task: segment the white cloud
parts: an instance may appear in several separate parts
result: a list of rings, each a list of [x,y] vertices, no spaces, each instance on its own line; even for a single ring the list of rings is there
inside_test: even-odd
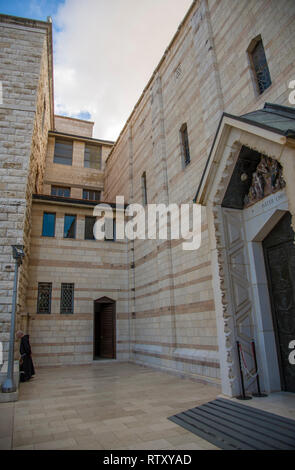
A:
[[[67,0],[60,7],[53,21],[58,30],[54,35],[55,48],[54,46],[55,104],[57,114],[66,114],[73,117],[86,112],[90,113],[91,119],[95,121],[94,136],[99,138],[115,140],[118,136],[133,108],[189,7],[193,0],[83,0]]]

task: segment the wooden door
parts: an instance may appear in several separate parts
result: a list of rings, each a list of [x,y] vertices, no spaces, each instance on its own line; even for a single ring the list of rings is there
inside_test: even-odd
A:
[[[100,357],[104,358],[108,358],[112,359],[115,358],[115,304],[102,304],[100,311]]]
[[[291,225],[291,217],[288,212],[280,221],[266,238],[263,243],[272,308],[273,318],[281,376],[282,389],[291,392],[295,392],[295,366],[290,364],[289,359],[290,350],[289,347],[290,342],[295,339],[295,257],[294,234]]]

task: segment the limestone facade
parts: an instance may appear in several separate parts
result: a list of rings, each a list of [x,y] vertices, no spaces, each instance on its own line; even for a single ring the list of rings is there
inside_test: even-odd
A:
[[[92,138],[93,123],[55,116],[48,104],[44,142],[40,137],[40,116],[37,111],[30,119],[31,134],[26,131],[18,141],[16,130],[9,141],[27,145],[22,161],[15,155],[12,161],[26,166],[26,175],[14,189],[5,178],[18,175],[17,170],[2,166],[4,197],[3,203],[4,225],[2,254],[3,298],[1,320],[9,325],[13,272],[5,272],[5,265],[11,263],[10,243],[24,241],[28,255],[20,282],[20,298],[27,300],[20,304],[19,311],[25,314],[24,326],[30,333],[37,365],[83,363],[93,361],[93,302],[103,296],[116,302],[116,359],[133,361],[183,375],[219,386],[229,395],[238,394],[239,386],[234,343],[238,336],[230,293],[232,288],[230,263],[231,247],[222,242],[231,225],[225,222],[229,212],[221,209],[222,199],[243,145],[277,159],[282,165],[286,183],[282,198],[275,210],[294,212],[295,193],[291,180],[295,170],[294,141],[228,120],[225,114],[239,116],[263,108],[265,101],[290,107],[288,83],[295,78],[294,42],[295,28],[294,22],[295,6],[292,0],[244,0],[233,4],[232,0],[195,0],[158,65],[115,144]],[[198,187],[202,189],[198,203],[202,204],[202,243],[197,251],[187,252],[182,249],[182,240],[89,241],[84,238],[85,217],[93,213],[93,204],[83,202],[83,189],[102,191],[102,200],[113,203],[118,195],[124,196],[126,203],[143,203],[143,176],[145,177],[148,203],[181,204],[193,201]],[[262,39],[272,84],[259,94],[249,51],[258,37]],[[279,387],[277,377],[271,377],[265,358],[273,349],[266,347],[268,330],[259,327],[257,334],[259,356],[265,368],[263,383],[265,389],[273,390]],[[47,43],[42,32],[43,43],[38,42],[40,74],[36,78],[36,94],[42,102],[42,93],[37,84],[51,97],[51,87],[45,60]],[[73,141],[73,162],[71,167],[54,163],[55,139],[64,139]],[[39,315],[36,309],[39,282],[52,282],[52,309],[49,315]],[[60,287],[63,282],[75,284],[74,311],[72,315],[60,315]],[[259,305],[263,290],[257,289],[255,269],[251,277],[245,277],[251,299],[253,321],[250,326],[259,324]],[[102,147],[102,168],[98,170],[83,167],[84,149],[88,142]],[[42,236],[42,220],[44,212],[56,213],[56,235],[50,238]],[[63,223],[65,214],[74,214],[77,218],[76,239],[64,239]],[[52,186],[71,186],[71,200],[51,197]],[[256,236],[252,234],[251,239],[239,238],[249,248],[240,264],[252,265],[253,252],[252,243]],[[9,212],[12,205],[19,213],[18,238],[10,238],[9,220],[16,221],[16,212]],[[184,125],[187,129],[191,162],[186,166],[182,136]],[[23,24],[29,42],[33,34],[31,25]],[[18,112],[13,110],[12,127],[17,125]],[[7,161],[10,145],[5,148],[3,163]],[[244,214],[242,222],[236,218],[233,224],[244,226]],[[214,154],[213,164],[208,164],[208,155]],[[3,18],[5,38],[9,28]],[[2,340],[7,340],[7,325],[4,330]],[[14,49],[21,49],[14,37]],[[1,108],[5,117],[10,110]],[[225,227],[220,235],[220,226]]]

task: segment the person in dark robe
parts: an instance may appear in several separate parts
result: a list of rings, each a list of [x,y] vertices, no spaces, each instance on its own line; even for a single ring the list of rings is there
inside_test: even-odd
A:
[[[35,371],[31,355],[31,348],[29,340],[29,335],[25,335],[22,330],[16,333],[17,338],[20,339],[20,380],[23,382],[28,380],[35,375]]]

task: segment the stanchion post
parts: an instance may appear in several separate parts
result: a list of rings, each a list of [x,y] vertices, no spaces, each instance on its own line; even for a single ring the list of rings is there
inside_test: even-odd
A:
[[[240,345],[239,341],[236,342],[237,346],[239,363],[240,374],[242,390],[242,395],[237,396],[236,398],[240,400],[249,400],[253,398],[251,397],[246,395],[245,392],[244,379],[242,369],[240,353]]]

